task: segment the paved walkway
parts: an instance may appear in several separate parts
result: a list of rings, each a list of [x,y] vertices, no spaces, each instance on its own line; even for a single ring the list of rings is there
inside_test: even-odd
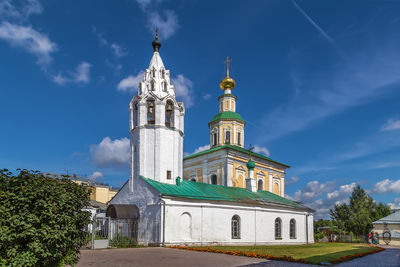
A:
[[[88,266],[104,267],[108,266],[119,267],[125,266],[134,267],[138,266],[142,267],[153,266],[173,267],[188,266],[194,267],[198,266],[229,267],[233,266],[250,267],[275,266],[279,267],[283,266],[294,267],[300,267],[317,266],[313,265],[260,259],[212,253],[199,252],[184,250],[154,247],[156,248],[134,248],[120,249],[90,250],[81,250],[81,261],[75,266],[79,267]],[[366,266],[383,267],[400,267],[400,247],[386,247],[385,251],[377,253],[350,261],[336,265],[334,267],[362,267]]]
[[[81,250],[81,261],[75,266],[79,267],[88,266],[104,267],[108,266],[117,267],[127,266],[132,267],[141,267],[154,266],[171,267],[188,266],[192,267],[201,266],[210,266],[221,267],[240,266],[247,265],[263,261],[262,259],[234,256],[222,254],[208,253],[174,249],[156,247],[152,248],[136,248],[118,249],[92,250]]]

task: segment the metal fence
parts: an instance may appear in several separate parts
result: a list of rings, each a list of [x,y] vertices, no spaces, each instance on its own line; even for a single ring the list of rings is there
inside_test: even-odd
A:
[[[137,220],[127,219],[111,219],[107,217],[103,217],[97,218],[95,217],[90,225],[88,225],[86,229],[88,233],[88,238],[92,249],[99,249],[113,247],[132,247],[137,245]]]

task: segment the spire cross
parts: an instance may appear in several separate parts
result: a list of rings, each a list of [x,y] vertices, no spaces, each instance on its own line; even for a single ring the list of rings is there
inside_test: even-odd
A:
[[[229,64],[232,60],[231,58],[230,60],[228,56],[226,61],[223,62],[227,64],[227,77],[229,77]]]
[[[156,27],[155,34],[156,32],[155,39],[158,40],[158,27]]]
[[[250,159],[252,159],[252,152],[254,148],[255,147],[250,144],[249,147],[249,151]]]

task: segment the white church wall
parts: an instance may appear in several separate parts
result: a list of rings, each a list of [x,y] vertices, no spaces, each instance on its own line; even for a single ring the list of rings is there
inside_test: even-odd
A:
[[[225,203],[213,203],[205,201],[195,201],[185,200],[181,201],[174,199],[165,199],[166,203],[166,244],[192,244],[203,245],[210,244],[233,245],[292,244],[303,244],[307,242],[305,220],[307,212],[290,210],[281,208],[252,207],[245,204],[234,205]],[[231,220],[234,215],[239,215],[241,223],[240,239],[232,239],[231,230]],[[188,230],[183,228],[181,221],[182,214],[187,214],[191,217],[190,232],[191,239],[188,239],[186,234]],[[275,239],[275,219],[279,217],[282,221],[282,239]],[[290,219],[296,219],[296,239],[290,239]],[[308,242],[313,244],[313,231],[312,216],[309,216],[308,230],[309,236]]]
[[[110,202],[110,204],[128,204],[135,205],[139,208],[140,216],[138,226],[138,243],[141,244],[146,245],[154,243],[159,244],[161,243],[161,233],[162,229],[161,218],[161,207],[159,193],[155,190],[142,179],[134,179],[133,184],[133,192],[129,188],[129,182],[126,183]]]

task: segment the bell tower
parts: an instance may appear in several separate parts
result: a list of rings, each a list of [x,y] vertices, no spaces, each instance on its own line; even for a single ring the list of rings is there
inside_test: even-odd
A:
[[[149,65],[143,75],[143,79],[138,86],[138,92],[133,97],[129,104],[130,116],[130,134],[131,156],[131,181],[141,176],[161,182],[170,184],[175,183],[175,178],[179,176],[183,177],[183,149],[184,127],[184,118],[185,112],[184,103],[176,101],[174,87],[171,83],[170,75],[170,71],[166,69],[160,56],[161,43],[158,39],[157,29],[155,39],[152,43],[153,49],[153,55]]]
[[[234,145],[242,147],[244,146],[244,130],[245,122],[240,115],[241,114],[236,113],[236,101],[237,97],[231,93],[234,88],[236,84],[234,79],[229,76],[229,63],[232,61],[228,56],[225,62],[227,66],[227,73],[225,78],[220,81],[220,88],[225,92],[218,98],[219,102],[219,113],[215,115],[209,123],[210,135],[210,147],[214,147],[222,145]]]

